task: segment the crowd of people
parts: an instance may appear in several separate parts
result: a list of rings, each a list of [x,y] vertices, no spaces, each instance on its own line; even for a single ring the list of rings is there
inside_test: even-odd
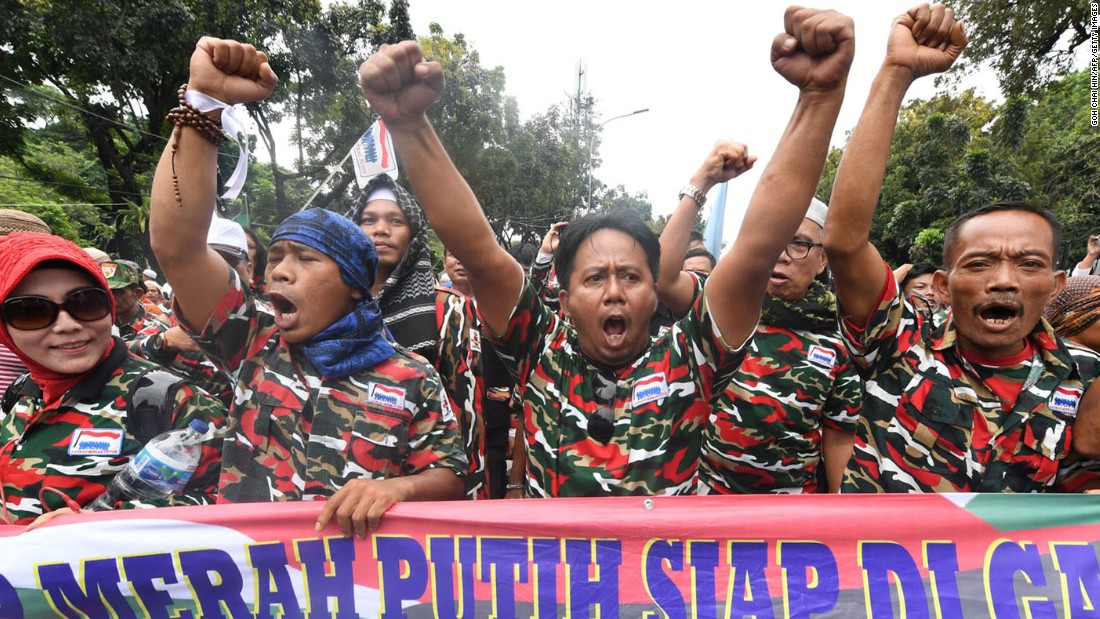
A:
[[[316,526],[363,538],[398,501],[574,496],[848,492],[1078,492],[1100,488],[1100,279],[1090,274],[1100,254],[1095,235],[1071,277],[1056,267],[1061,225],[1051,213],[1026,203],[1000,201],[961,215],[945,232],[942,265],[887,265],[869,238],[900,106],[913,80],[950,69],[968,43],[963,26],[944,5],[920,5],[894,20],[885,57],[839,167],[829,204],[815,197],[855,50],[854,24],[838,12],[791,7],[771,48],[772,67],[797,89],[792,116],[748,204],[741,231],[719,259],[698,246],[691,230],[710,189],[752,168],[757,159],[744,144],[719,141],[686,184],[661,237],[629,211],[596,212],[550,226],[538,252],[502,249],[475,196],[455,167],[425,114],[444,88],[443,70],[412,41],[383,47],[359,68],[364,98],[389,127],[410,188],[379,175],[343,213],[311,208],[281,222],[266,247],[253,232],[215,215],[221,109],[197,110],[199,94],[230,105],[263,100],[279,82],[262,51],[236,41],[202,38],[190,59],[190,79],[169,119],[176,125],[154,176],[148,233],[166,283],[137,265],[74,246],[26,216],[0,230],[0,378],[8,381],[0,421],[0,498],[5,523],[37,524],[88,505],[152,435],[200,419],[209,422],[199,469],[185,491],[157,505],[324,500]],[[443,242],[448,286],[440,286],[432,269],[429,229]]]

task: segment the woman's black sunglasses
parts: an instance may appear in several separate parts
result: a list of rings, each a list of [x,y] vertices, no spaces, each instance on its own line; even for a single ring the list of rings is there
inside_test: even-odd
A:
[[[74,319],[83,322],[88,322],[102,319],[111,312],[111,301],[108,292],[98,288],[89,287],[75,290],[67,294],[61,304],[41,296],[19,296],[6,299],[0,307],[0,315],[9,327],[19,330],[34,330],[51,326],[56,320],[62,308]]]

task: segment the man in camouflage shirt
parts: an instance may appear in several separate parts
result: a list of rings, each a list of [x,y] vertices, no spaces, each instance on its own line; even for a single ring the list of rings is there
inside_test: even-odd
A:
[[[200,350],[191,337],[177,324],[164,331],[154,328],[144,330],[127,345],[133,354],[162,365],[189,379],[194,384],[223,402],[228,409],[233,404],[233,379]],[[207,245],[216,251],[244,282],[251,281],[252,271],[246,237],[242,227],[237,222],[218,217],[214,217],[207,238]],[[272,312],[265,301],[253,297],[260,311]]]
[[[142,334],[146,335],[167,330],[170,326],[164,320],[147,311],[141,302],[144,291],[137,265],[131,261],[118,260],[101,263],[100,266],[107,280],[118,309],[115,323],[119,330],[119,336],[127,343],[137,338]]]
[[[444,80],[439,63],[425,62],[416,42],[404,42],[381,50],[360,67],[360,83],[372,108],[382,116],[405,160],[408,175],[434,230],[467,270],[483,321],[522,394],[528,461],[528,494],[547,496],[693,493],[696,483],[701,432],[712,393],[721,390],[743,355],[744,344],[753,332],[774,258],[794,233],[817,184],[843,94],[843,85],[854,47],[851,20],[832,12],[791,9],[787,16],[788,34],[777,38],[772,49],[775,70],[805,91],[788,129],[748,209],[742,234],[716,268],[694,310],[663,336],[650,341],[649,326],[657,305],[655,286],[659,249],[656,237],[638,217],[619,213],[590,215],[570,224],[557,249],[557,270],[562,283],[561,306],[571,325],[541,303],[525,280],[521,266],[495,242],[495,236],[470,189],[453,166],[425,114],[440,93]],[[700,203],[713,184],[729,179],[744,162],[731,157],[720,160],[703,187],[684,188]]]
[[[215,200],[217,146],[192,125],[179,125],[163,154],[154,179],[150,225],[152,245],[174,291],[178,322],[195,337],[201,348],[238,382],[224,448],[218,501],[241,502],[327,499],[316,524],[319,532],[334,518],[342,532],[362,539],[396,501],[459,499],[463,488],[461,476],[468,465],[458,438],[454,417],[435,371],[421,359],[394,347],[385,336],[377,303],[371,294],[378,255],[366,234],[344,217],[317,208],[286,219],[272,236],[265,273],[273,314],[257,310],[247,285],[206,242]],[[189,88],[229,104],[257,101],[269,96],[277,81],[263,53],[234,41],[202,38],[191,57]]]
[[[779,255],[770,276],[760,322],[746,356],[727,388],[712,401],[710,421],[704,430],[699,489],[700,494],[763,493],[812,493],[822,491],[837,492],[851,452],[860,398],[860,381],[838,334],[834,298],[816,278],[824,272],[827,263],[821,245],[827,206],[815,198],[793,238]],[[661,235],[662,251],[661,276],[657,286],[663,302],[678,316],[687,311],[702,289],[697,276],[681,270],[690,232],[700,209],[691,199],[683,199]],[[741,143],[732,145],[750,166],[755,160]],[[710,162],[706,162],[696,177],[703,177]]]
[[[902,295],[892,273],[868,238],[897,117],[907,87],[920,76],[947,70],[968,43],[962,26],[943,5],[920,5],[893,23],[886,57],[837,173],[825,241],[843,317],[842,332],[865,381],[865,392],[853,458],[843,484],[844,492],[1033,492],[1095,485],[1095,464],[1070,467],[1071,455],[1097,456],[1096,416],[1100,413],[1100,389],[1095,383],[1097,356],[1065,345],[1042,319],[1042,310],[1064,284],[1065,273],[1054,268],[1060,225],[1051,213],[1024,203],[1000,203],[980,207],[959,217],[945,232],[943,270],[934,274],[935,295],[952,306],[946,322],[938,327]]]
[[[444,253],[444,266],[451,278],[452,288],[436,287],[436,315],[438,335],[434,366],[438,371],[445,390],[457,414],[459,429],[470,465],[465,478],[467,495],[471,498],[490,499],[486,459],[486,440],[484,410],[486,385],[483,377],[481,327],[471,289],[460,262],[445,248]]]

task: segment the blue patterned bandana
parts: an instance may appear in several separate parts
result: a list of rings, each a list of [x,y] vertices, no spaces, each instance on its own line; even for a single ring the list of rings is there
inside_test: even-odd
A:
[[[302,344],[301,348],[313,365],[328,379],[339,379],[371,368],[392,356],[395,352],[384,331],[378,304],[371,294],[377,262],[377,252],[369,238],[360,228],[344,217],[323,209],[312,209],[291,215],[277,228],[271,239],[272,244],[281,241],[295,241],[319,251],[335,261],[343,281],[364,296],[351,312]]]

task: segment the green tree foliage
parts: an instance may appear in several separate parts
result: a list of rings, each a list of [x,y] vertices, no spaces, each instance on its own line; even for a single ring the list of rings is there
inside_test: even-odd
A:
[[[0,152],[25,165],[33,178],[46,173],[28,153],[29,134],[37,131],[37,123],[60,125],[65,119],[33,105],[35,99],[49,100],[69,109],[81,128],[72,135],[89,142],[104,176],[103,224],[122,226],[107,247],[114,253],[131,257],[141,253],[141,227],[148,204],[148,179],[170,131],[163,118],[176,103],[176,88],[187,79],[187,61],[200,35],[246,40],[272,52],[272,63],[283,76],[282,97],[255,109],[262,136],[269,120],[283,118],[287,101],[293,99],[292,118],[302,117],[311,130],[297,133],[301,144],[342,142],[337,150],[346,151],[351,142],[325,134],[325,123],[316,117],[341,113],[354,106],[360,118],[365,115],[361,101],[333,95],[355,90],[348,76],[355,64],[340,64],[359,50],[360,41],[375,44],[409,32],[406,0],[397,0],[390,15],[407,19],[395,28],[385,23],[385,10],[378,0],[363,0],[351,6],[335,4],[324,10],[318,0],[133,0],[122,3],[75,0],[48,2],[17,0],[0,4],[0,128]],[[277,210],[290,211],[280,171],[272,165]],[[310,168],[316,155],[303,147],[299,168]],[[353,132],[363,128],[339,118],[332,123]],[[337,81],[352,85],[343,90],[330,87]]]
[[[501,243],[506,245],[514,239],[537,243],[551,222],[570,218],[585,193],[586,141],[581,133],[583,126],[557,104],[521,123],[516,100],[505,95],[505,77],[501,67],[483,68],[479,56],[460,33],[448,39],[439,24],[431,24],[429,36],[419,39],[427,57],[442,64],[448,82],[439,101],[429,111],[429,115],[450,155],[478,198]]]
[[[905,106],[900,114],[878,206],[872,223],[871,238],[887,261],[894,265],[915,261],[940,262],[943,230],[958,215],[982,204],[1004,200],[1024,200],[1053,210],[1065,224],[1064,239],[1074,254],[1083,253],[1086,235],[1100,227],[1100,172],[1096,164],[1100,149],[1100,135],[1088,124],[1089,75],[1077,72],[1050,83],[1029,97],[1013,97],[998,106],[968,91],[957,94],[940,94],[929,100],[917,100]],[[836,149],[829,156],[818,194],[828,196],[841,152]]]
[[[1090,3],[1083,0],[1053,0],[1020,2],[1015,0],[961,0],[953,4],[958,15],[965,19],[970,43],[965,54],[966,66],[972,67],[989,62],[995,68],[1004,93],[1014,95],[1031,92],[1042,86],[1052,77],[1064,74],[1071,66],[1075,50],[1089,40]]]

